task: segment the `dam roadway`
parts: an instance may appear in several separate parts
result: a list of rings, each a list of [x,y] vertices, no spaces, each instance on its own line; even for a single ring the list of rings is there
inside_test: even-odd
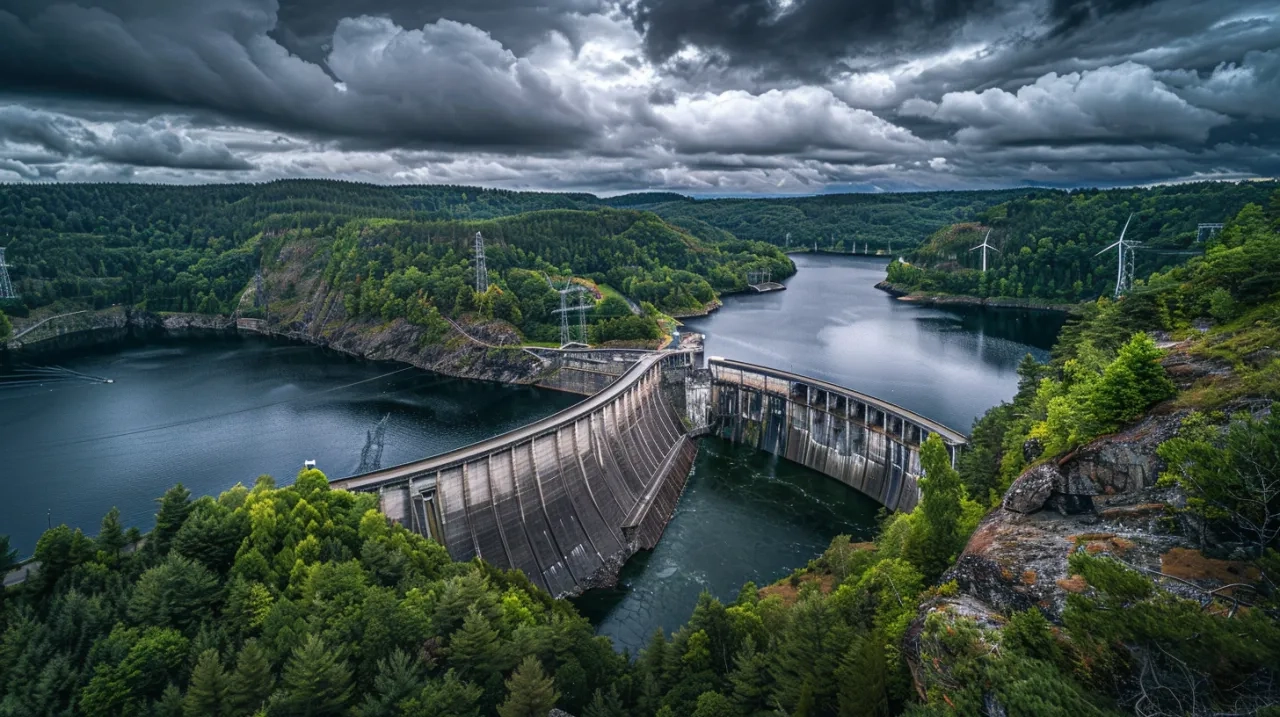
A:
[[[821,381],[740,362],[712,359],[707,370],[696,368],[702,354],[686,350],[641,354],[625,371],[581,403],[516,430],[438,456],[331,482],[332,488],[377,493],[382,511],[392,520],[444,544],[456,561],[480,557],[501,569],[517,568],[558,598],[613,584],[621,565],[637,551],[654,548],[675,508],[697,452],[696,435],[716,434],[786,457],[854,487],[894,510],[910,510],[918,501],[919,445],[932,432],[942,436],[954,459],[966,439],[959,433],[889,403]]]

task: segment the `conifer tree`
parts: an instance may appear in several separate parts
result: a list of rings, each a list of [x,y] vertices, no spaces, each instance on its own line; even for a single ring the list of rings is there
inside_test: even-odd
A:
[[[156,519],[156,525],[150,537],[148,544],[150,548],[160,554],[164,554],[168,549],[172,540],[185,521],[191,510],[190,492],[180,483],[167,490],[159,501],[160,506]]]
[[[222,717],[229,714],[227,695],[229,679],[223,668],[218,650],[208,649],[201,653],[193,670],[184,701],[185,714],[213,717]]]
[[[473,608],[464,621],[462,628],[455,633],[449,643],[450,663],[458,669],[461,677],[482,683],[494,673],[502,672],[504,659],[497,633],[486,618]]]
[[[925,522],[926,541],[923,547],[924,553],[917,558],[918,566],[928,576],[940,575],[950,563],[952,555],[960,548],[959,542],[958,525],[963,509],[964,488],[958,473],[951,465],[950,457],[943,442],[937,434],[932,434],[920,448],[920,460],[923,474],[918,482],[921,494],[919,511]]]
[[[101,526],[96,542],[98,549],[111,558],[116,558],[126,544],[125,534],[120,519],[120,510],[114,506],[102,519]]]
[[[748,637],[743,647],[735,657],[734,669],[729,673],[728,678],[732,688],[732,698],[741,715],[752,715],[768,712],[773,680],[770,671],[770,659],[768,655],[757,650],[753,639]]]
[[[889,715],[888,694],[888,669],[885,658],[885,646],[887,641],[882,633],[877,631],[867,635],[861,635],[855,638],[846,650],[837,673],[838,690],[837,698],[840,717],[880,717]]]
[[[294,649],[285,667],[282,689],[276,693],[270,712],[274,715],[305,717],[325,717],[345,714],[352,690],[350,669],[338,653],[317,636],[311,634],[302,645]]]
[[[238,655],[235,668],[228,681],[227,697],[229,708],[229,713],[238,717],[245,717],[253,714],[266,703],[272,692],[275,682],[270,663],[265,652],[257,640],[251,639],[244,644]]]
[[[626,717],[627,714],[615,687],[611,685],[607,692],[597,689],[592,700],[584,710],[583,717]]]
[[[508,697],[498,708],[499,717],[545,717],[560,697],[551,678],[546,675],[539,661],[535,656],[530,655],[525,658],[506,682]]]

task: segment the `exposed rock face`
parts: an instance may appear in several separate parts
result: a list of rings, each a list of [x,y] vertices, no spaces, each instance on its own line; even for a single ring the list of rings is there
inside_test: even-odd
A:
[[[1061,475],[1053,464],[1041,464],[1028,470],[1015,481],[1004,497],[1002,504],[1004,509],[1020,513],[1032,513],[1040,510],[1044,507]]]

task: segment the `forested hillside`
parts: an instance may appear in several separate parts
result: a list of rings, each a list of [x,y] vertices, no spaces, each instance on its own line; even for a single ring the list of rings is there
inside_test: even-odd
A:
[[[1248,203],[1266,207],[1278,185],[1274,182],[1215,182],[1136,189],[1090,190],[1027,194],[978,214],[973,222],[949,227],[934,234],[927,243],[906,256],[908,264],[895,264],[890,268],[889,281],[905,289],[982,297],[1031,299],[1053,302],[1087,301],[1113,292],[1116,280],[1117,260],[1115,249],[1098,256],[1099,251],[1116,241],[1131,214],[1132,218],[1125,239],[1142,244],[1135,251],[1135,276],[1140,279],[1162,269],[1182,263],[1214,244],[1197,242],[1199,223],[1222,223],[1236,215]],[[988,270],[983,274],[981,251],[971,251],[988,233],[995,250],[988,253]]]
[[[670,222],[694,231],[703,226],[730,232],[739,238],[785,245],[788,232],[792,248],[811,248],[815,241],[822,250],[849,251],[869,249],[872,253],[904,250],[917,245],[943,226],[973,219],[989,208],[1018,197],[1053,193],[1027,190],[929,192],[894,194],[839,194],[792,198],[755,198],[700,200],[664,193],[626,195],[606,200],[609,204],[652,211]]]
[[[385,188],[337,182],[293,182],[255,186],[141,187],[126,185],[13,186],[0,188],[0,224],[10,228],[6,254],[14,286],[23,298],[0,307],[16,317],[41,308],[44,314],[122,304],[157,312],[260,315],[261,301],[241,302],[257,270],[284,269],[279,252],[289,242],[303,240],[333,260],[324,277],[342,292],[349,317],[406,318],[421,325],[437,326],[442,315],[456,317],[475,312],[512,323],[534,340],[558,339],[551,312],[559,303],[543,274],[563,279],[585,277],[608,286],[649,310],[636,312],[621,299],[599,295],[590,317],[600,340],[656,340],[658,311],[678,314],[703,311],[723,292],[744,289],[749,270],[769,268],[775,277],[788,276],[795,268],[777,249],[717,231],[698,238],[643,212],[608,209],[589,196],[507,192],[449,187]],[[484,232],[494,289],[489,297],[473,296],[473,236]]]

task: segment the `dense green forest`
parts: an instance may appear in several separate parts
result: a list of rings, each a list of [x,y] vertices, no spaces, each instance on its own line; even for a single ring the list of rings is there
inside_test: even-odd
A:
[[[279,251],[290,241],[309,241],[331,257],[325,278],[346,294],[347,315],[438,325],[442,317],[478,312],[518,325],[531,340],[554,340],[558,297],[544,276],[564,281],[577,275],[612,287],[636,303],[634,308],[616,297],[592,296],[592,333],[601,340],[647,340],[657,338],[659,313],[681,314],[704,310],[722,292],[745,289],[747,271],[767,268],[777,277],[789,276],[795,268],[776,247],[715,231],[698,238],[646,212],[605,208],[590,196],[507,192],[449,187],[382,188],[337,182],[280,182],[264,185],[232,185],[186,188],[119,185],[12,186],[0,188],[0,223],[11,228],[7,254],[12,280],[22,299],[0,307],[16,317],[49,306],[47,312],[123,304],[148,310],[257,315],[239,300],[259,269],[283,269]],[[473,296],[473,236],[485,234],[493,288],[488,296]]]
[[[1249,203],[1265,207],[1278,186],[1275,182],[1214,182],[1145,188],[1035,193],[1017,197],[978,214],[973,222],[944,228],[906,257],[907,262],[891,265],[888,281],[911,290],[989,297],[1028,299],[1052,302],[1075,302],[1112,294],[1116,283],[1117,257],[1115,250],[1099,255],[1100,251],[1117,240],[1131,214],[1133,218],[1124,239],[1142,244],[1135,251],[1135,278],[1142,279],[1156,271],[1183,263],[1221,239],[1209,232],[1202,237],[1196,228],[1202,223],[1224,223]],[[988,253],[988,271],[982,272],[982,251],[971,251],[990,230],[990,243],[997,249]]]
[[[791,198],[755,198],[698,200],[667,193],[633,194],[606,200],[609,204],[652,211],[668,221],[694,232],[716,230],[728,231],[739,238],[785,245],[789,233],[791,247],[810,248],[816,243],[820,249],[843,252],[868,249],[873,253],[903,250],[917,245],[939,228],[956,222],[971,221],[992,207],[1019,197],[1054,193],[1023,190],[903,193],[899,194],[838,194]]]
[[[672,194],[639,194],[603,199],[587,194],[521,192],[450,186],[383,187],[335,181],[287,180],[258,185],[154,186],[120,184],[0,185],[0,226],[4,227],[11,276],[24,301],[0,306],[14,316],[55,303],[94,306],[143,303],[158,311],[215,311],[231,302],[252,276],[261,258],[255,237],[305,229],[331,236],[350,221],[388,219],[421,222],[480,222],[545,210],[648,210],[707,245],[729,244],[727,251],[737,254],[757,241],[781,246],[788,231],[797,247],[819,241],[825,249],[840,241],[870,243],[872,249],[916,244],[944,225],[975,218],[980,212],[1023,192],[958,192],[881,195],[836,195],[790,199],[696,200]],[[581,272],[605,272],[578,248],[577,255],[539,257],[555,267]],[[705,261],[673,268],[698,273],[718,291],[734,289],[743,279],[711,274]],[[519,227],[496,239],[520,240]],[[579,258],[588,259],[589,267],[563,266]],[[544,236],[530,240],[543,248],[549,246]],[[590,241],[578,228],[575,242]]]
[[[384,521],[372,497],[331,490],[320,472],[305,470],[291,488],[275,488],[270,479],[195,501],[179,486],[161,499],[155,530],[142,541],[109,512],[96,538],[58,526],[37,543],[42,569],[26,584],[5,590],[0,639],[0,715],[545,715],[553,704],[583,717],[950,714],[1102,715],[1142,709],[1144,714],[1250,713],[1279,701],[1280,611],[1280,412],[1225,414],[1223,409],[1280,398],[1280,301],[1280,214],[1251,205],[1239,212],[1205,256],[1156,275],[1122,301],[1101,300],[1067,327],[1050,363],[1023,362],[1018,397],[984,415],[956,469],[935,436],[922,449],[921,501],[913,512],[887,517],[874,544],[853,544],[844,536],[790,579],[762,591],[748,583],[731,603],[703,595],[688,623],[669,635],[658,633],[634,660],[616,654],[567,603],[553,600],[522,577],[477,563],[453,564],[442,547]],[[1069,571],[1089,589],[1071,592],[1056,624],[1034,607],[992,621],[928,607],[958,590],[945,574],[981,518],[1028,460],[1046,461],[1143,416],[1152,404],[1171,401],[1190,412],[1179,435],[1158,448],[1170,467],[1162,482],[1187,494],[1180,510],[1201,521],[1205,550],[1235,549],[1257,574],[1248,610],[1217,610],[1162,588],[1113,558],[1076,550]],[[1163,353],[1147,332],[1187,337],[1189,353],[1231,368],[1178,394],[1159,363]],[[1134,688],[1161,684],[1154,694]]]

